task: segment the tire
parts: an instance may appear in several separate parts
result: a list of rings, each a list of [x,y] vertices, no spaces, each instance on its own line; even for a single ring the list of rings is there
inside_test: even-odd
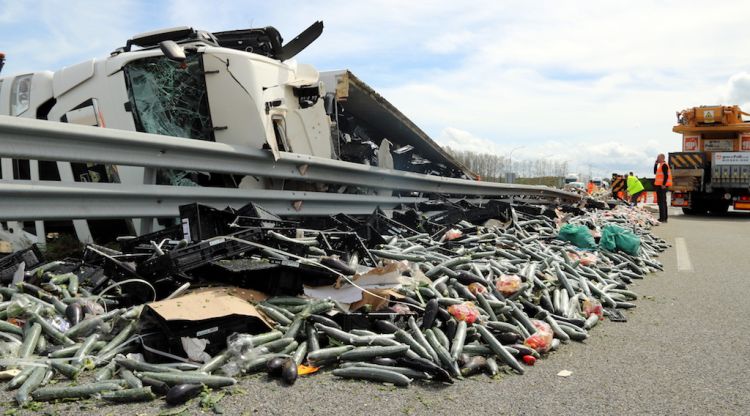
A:
[[[696,215],[695,210],[691,208],[683,207],[682,210],[683,214],[688,215]]]

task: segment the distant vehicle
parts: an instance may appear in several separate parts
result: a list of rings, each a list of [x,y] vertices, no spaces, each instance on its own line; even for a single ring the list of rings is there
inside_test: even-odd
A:
[[[595,177],[590,180],[598,187],[602,187],[602,178],[600,177]]]
[[[573,182],[578,182],[579,180],[579,176],[576,174],[574,173],[570,173],[565,177],[564,182],[565,184],[569,184]]]
[[[586,185],[582,182],[575,181],[573,182],[567,183],[564,187],[565,190],[573,191],[580,190],[584,190]]]

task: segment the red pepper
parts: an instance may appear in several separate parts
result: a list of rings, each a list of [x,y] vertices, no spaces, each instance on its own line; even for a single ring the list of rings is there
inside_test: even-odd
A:
[[[535,363],[536,362],[536,358],[534,356],[530,355],[524,355],[522,358],[523,362],[527,365],[529,366],[533,366]]]

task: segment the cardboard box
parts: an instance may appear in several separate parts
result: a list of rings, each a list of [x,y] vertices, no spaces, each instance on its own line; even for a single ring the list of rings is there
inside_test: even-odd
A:
[[[258,302],[268,298],[265,294],[251,290],[233,287],[217,287],[198,290],[177,298],[150,303],[145,306],[140,320],[140,332],[144,337],[146,354],[150,348],[159,350],[183,357],[187,356],[182,347],[181,337],[205,339],[209,341],[205,351],[212,356],[225,348],[227,337],[235,332],[254,334],[266,332],[272,328],[272,322],[267,320],[250,302]],[[160,357],[151,353],[151,358],[164,361],[164,357]]]

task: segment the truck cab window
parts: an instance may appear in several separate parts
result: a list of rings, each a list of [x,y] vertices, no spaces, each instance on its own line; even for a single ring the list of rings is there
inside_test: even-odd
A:
[[[125,67],[125,76],[132,112],[137,129],[142,132],[202,140],[214,141],[213,129],[209,110],[205,79],[202,62],[202,54],[193,54],[188,56],[184,64],[176,63],[163,56],[145,58],[130,62]]]

